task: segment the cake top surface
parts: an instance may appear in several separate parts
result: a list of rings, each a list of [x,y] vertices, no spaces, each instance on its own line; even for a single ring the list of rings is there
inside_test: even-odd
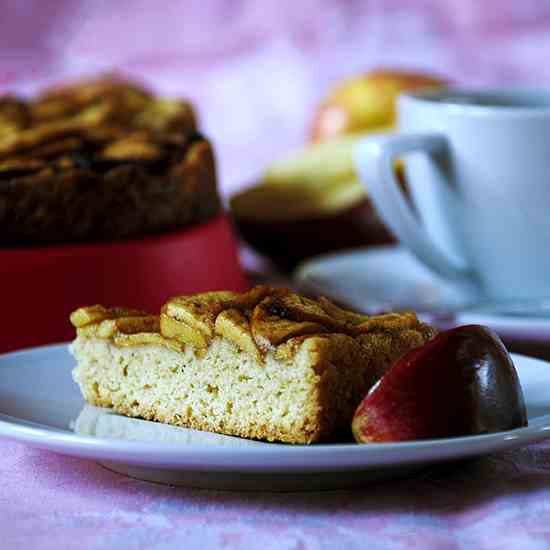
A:
[[[149,163],[161,161],[174,150],[179,150],[196,134],[196,120],[191,106],[187,101],[155,97],[150,91],[140,85],[113,75],[109,75],[91,80],[51,88],[34,98],[26,99],[8,95],[0,97],[0,180],[37,173],[52,172],[67,169],[86,169],[100,172],[120,163],[129,161]]]
[[[140,345],[154,341],[175,348],[179,346],[189,344],[199,349],[207,347],[214,336],[218,335],[232,341],[245,351],[260,355],[291,341],[316,335],[341,334],[355,337],[374,332],[397,332],[408,329],[428,330],[412,312],[367,316],[343,309],[322,297],[316,300],[296,294],[287,289],[279,289],[262,285],[242,294],[226,291],[209,292],[172,298],[163,306],[159,315],[150,315],[140,311],[99,306],[82,307],[72,313],[71,320],[79,334],[111,339],[118,345]]]

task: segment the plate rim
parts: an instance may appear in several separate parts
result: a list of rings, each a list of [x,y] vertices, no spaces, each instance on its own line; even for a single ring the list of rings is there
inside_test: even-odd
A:
[[[477,456],[510,449],[550,438],[550,414],[535,417],[527,427],[495,433],[470,436],[366,445],[348,443],[307,445],[270,444],[246,447],[226,447],[195,443],[182,445],[166,442],[146,442],[110,439],[76,434],[72,432],[10,416],[0,412],[0,438],[5,438],[63,454],[95,460],[106,460],[138,465],[154,465],[161,468],[176,467],[181,469],[199,471],[259,471],[267,473],[314,472],[327,471],[358,470],[436,462]],[[60,343],[0,354],[0,369],[5,359],[45,352],[59,353],[64,352],[68,355],[68,343]],[[536,363],[550,367],[550,362],[519,354],[511,354],[513,361]],[[399,454],[406,451],[411,452],[415,455],[405,458]],[[307,465],[302,464],[306,459],[312,461]],[[434,451],[439,451],[438,456],[433,456]]]

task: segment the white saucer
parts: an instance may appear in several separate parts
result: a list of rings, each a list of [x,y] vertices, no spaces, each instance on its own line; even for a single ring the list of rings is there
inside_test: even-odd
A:
[[[174,484],[217,489],[294,491],[358,487],[375,479],[399,477],[432,463],[466,458],[506,450],[550,437],[550,363],[521,356],[513,355],[523,389],[529,417],[529,427],[506,432],[477,436],[403,443],[360,445],[352,443],[297,446],[256,442],[120,417],[108,411],[86,406],[70,375],[75,362],[64,345],[56,345],[0,355],[0,437],[9,437],[37,447],[77,457],[96,460],[113,470],[138,478]]]
[[[541,342],[550,342],[550,317],[513,315],[507,316],[470,310],[471,305],[488,300],[471,288],[460,288],[434,274],[402,246],[380,246],[316,257],[302,264],[294,274],[295,280],[303,287],[332,298],[366,313],[374,313],[391,310],[414,310],[432,322],[444,325],[481,324],[491,327],[503,337]]]

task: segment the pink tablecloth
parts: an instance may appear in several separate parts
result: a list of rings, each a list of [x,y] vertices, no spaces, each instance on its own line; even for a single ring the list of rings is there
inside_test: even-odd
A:
[[[465,84],[550,84],[550,4],[541,0],[453,0],[302,1],[202,0],[183,2],[156,2],[145,0],[106,2],[29,0],[22,2],[0,2],[0,90],[32,91],[49,81],[114,68],[142,78],[163,92],[190,96],[199,106],[203,125],[217,147],[221,186],[225,195],[253,180],[268,160],[303,142],[313,105],[333,81],[353,72],[381,65],[429,69]],[[459,465],[438,467],[406,481],[378,484],[363,489],[311,494],[234,494],[170,488],[124,478],[89,462],[55,455],[5,440],[0,442],[0,548],[56,549],[89,548],[109,550],[198,548],[261,549],[393,548],[480,549],[550,548],[550,445],[540,445]]]
[[[137,481],[110,472],[94,463],[36,450],[17,443],[1,442],[0,447],[0,548],[56,550],[74,549],[115,550],[229,549],[298,550],[347,549],[419,549],[536,550],[550,548],[550,444],[535,446],[466,463],[433,468],[407,480],[381,483],[350,491],[283,494],[229,493],[176,488]]]

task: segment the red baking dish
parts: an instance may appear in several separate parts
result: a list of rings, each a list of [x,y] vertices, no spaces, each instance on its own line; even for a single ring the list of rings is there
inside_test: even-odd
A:
[[[80,306],[98,303],[110,306],[129,306],[156,313],[169,296],[181,294],[224,289],[239,291],[247,290],[248,284],[238,261],[237,248],[229,220],[222,214],[207,222],[194,227],[160,235],[125,241],[76,245],[0,249],[0,292],[2,312],[0,318],[0,352],[67,340],[74,338],[74,330],[68,320],[71,311]]]

